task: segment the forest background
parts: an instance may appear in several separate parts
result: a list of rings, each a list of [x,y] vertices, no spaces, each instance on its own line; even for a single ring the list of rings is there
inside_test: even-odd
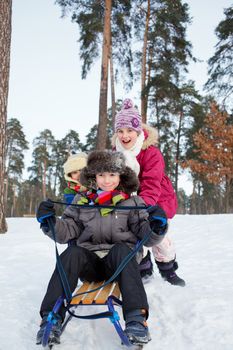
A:
[[[197,90],[195,81],[190,80],[189,71],[190,65],[198,64],[200,57],[194,57],[192,43],[187,37],[187,31],[193,19],[187,2],[177,0],[117,1],[109,0],[101,1],[57,0],[54,5],[64,17],[63,21],[69,21],[76,30],[75,34],[79,44],[79,58],[81,66],[81,77],[86,80],[98,64],[98,79],[92,76],[92,84],[99,98],[99,115],[97,120],[83,138],[83,132],[93,102],[87,100],[85,113],[78,110],[79,89],[77,83],[77,109],[76,122],[69,122],[69,116],[65,112],[61,121],[58,117],[57,123],[67,127],[67,131],[61,139],[54,136],[52,127],[48,128],[43,119],[36,118],[41,128],[37,136],[33,135],[32,142],[25,133],[19,117],[7,114],[7,105],[8,91],[10,85],[9,103],[10,107],[14,77],[5,84],[10,71],[10,54],[13,61],[15,51],[11,52],[12,1],[8,0],[0,5],[1,18],[9,18],[8,22],[3,20],[0,29],[1,48],[5,42],[7,50],[2,50],[0,61],[4,79],[1,83],[1,109],[1,175],[1,210],[0,221],[6,216],[34,215],[39,202],[46,197],[61,200],[64,187],[63,164],[71,152],[90,151],[96,148],[100,149],[111,148],[110,141],[112,134],[115,113],[119,108],[123,97],[135,94],[135,85],[138,91],[136,100],[144,121],[158,128],[160,137],[160,147],[166,162],[166,170],[173,182],[179,201],[179,213],[201,214],[233,212],[232,180],[233,172],[232,78],[233,74],[233,6],[222,9],[222,18],[215,28],[216,44],[208,61],[208,75],[202,90]],[[191,194],[187,194],[178,184],[184,169],[188,169],[192,186]],[[65,79],[61,81],[62,73],[58,71],[55,81],[59,84],[70,84]],[[29,165],[25,165],[25,154],[30,147],[32,158]],[[28,47],[26,39],[23,49],[28,50],[28,56],[33,48]],[[41,108],[40,94],[38,94],[38,104],[35,108]],[[28,101],[30,105],[30,87],[27,86]],[[78,62],[78,48],[77,46],[76,58]],[[35,46],[41,44],[35,41]],[[40,62],[30,62],[38,65]],[[61,100],[56,101],[61,106]],[[88,86],[85,95],[89,92]]]

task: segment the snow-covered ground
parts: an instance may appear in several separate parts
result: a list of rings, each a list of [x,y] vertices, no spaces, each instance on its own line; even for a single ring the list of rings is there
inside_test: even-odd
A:
[[[187,281],[187,286],[183,288],[172,286],[161,279],[155,266],[154,278],[145,285],[148,296],[150,307],[149,327],[153,340],[144,348],[148,350],[233,350],[233,215],[185,216],[177,215],[171,223],[171,234],[176,245],[177,257],[180,266],[178,273]],[[8,220],[9,230],[7,234],[0,236],[0,350],[40,350],[40,346],[35,345],[35,337],[40,321],[38,310],[55,264],[55,254],[54,243],[47,237],[43,235],[36,220],[31,218],[14,218]],[[62,336],[62,344],[53,348],[59,350],[74,350],[78,349],[91,350],[118,350],[122,348],[120,341],[112,325],[107,319],[91,321],[73,319]],[[62,251],[65,247],[60,245],[58,250]],[[97,307],[92,307],[92,312]]]

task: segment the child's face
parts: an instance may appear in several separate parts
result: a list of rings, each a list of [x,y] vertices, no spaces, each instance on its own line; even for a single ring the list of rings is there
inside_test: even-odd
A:
[[[96,181],[98,188],[99,188],[104,191],[111,191],[117,188],[120,182],[120,176],[118,173],[114,173],[104,172],[102,173],[98,173],[96,176]]]
[[[76,181],[79,181],[80,179],[80,170],[76,170],[78,171],[74,171],[70,173],[71,178]]]
[[[137,140],[138,134],[134,129],[126,128],[121,128],[117,130],[117,135],[120,142],[125,149],[129,149],[134,146]]]

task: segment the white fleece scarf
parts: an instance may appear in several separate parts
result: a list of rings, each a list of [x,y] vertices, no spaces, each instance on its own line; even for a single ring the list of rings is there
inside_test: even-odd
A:
[[[124,147],[119,140],[118,136],[116,139],[116,150],[122,152],[124,155],[126,159],[126,165],[130,167],[135,173],[136,173],[137,177],[140,171],[140,166],[136,158],[136,157],[140,152],[141,151],[144,140],[144,134],[142,131],[137,138],[136,143],[129,149],[125,149]]]

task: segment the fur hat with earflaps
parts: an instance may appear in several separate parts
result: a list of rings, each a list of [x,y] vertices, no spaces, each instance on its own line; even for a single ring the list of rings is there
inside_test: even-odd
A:
[[[105,172],[116,173],[120,174],[120,183],[117,189],[122,191],[130,195],[131,193],[136,192],[139,186],[139,182],[136,173],[128,167],[125,163],[125,159],[124,155],[120,152],[108,151],[94,151],[89,154],[87,161],[87,166],[82,169],[80,176],[80,180],[81,184],[88,188],[97,189],[96,180],[96,174]]]

